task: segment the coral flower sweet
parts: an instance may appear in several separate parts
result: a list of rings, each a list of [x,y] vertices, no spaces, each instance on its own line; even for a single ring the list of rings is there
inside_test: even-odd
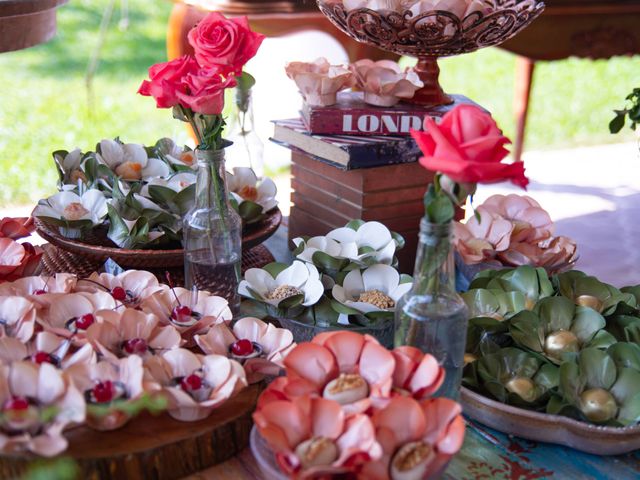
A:
[[[207,354],[216,354],[229,356],[242,363],[251,384],[258,381],[266,375],[277,375],[283,366],[283,361],[286,356],[295,346],[292,333],[288,329],[278,328],[253,317],[245,317],[235,322],[231,330],[224,324],[214,325],[206,335],[195,336],[195,340],[199,347]]]
[[[100,354],[109,359],[115,359],[132,355],[137,355],[143,358],[153,354],[178,347],[181,343],[180,333],[172,326],[159,326],[159,319],[154,315],[128,308],[116,310],[107,310],[96,313],[98,321],[89,327],[86,333],[87,339]]]
[[[376,437],[383,449],[384,454],[380,461],[366,464],[363,473],[364,477],[376,480],[417,480],[437,478],[453,455],[461,448],[464,438],[465,427],[460,405],[450,399],[438,398],[419,402],[409,397],[397,397],[392,399],[386,408],[376,412],[373,416],[373,421],[376,431]]]
[[[393,393],[405,396],[410,396],[418,400],[421,400],[431,396],[437,391],[444,381],[445,373],[444,369],[439,365],[435,357],[429,354],[425,354],[417,348],[408,346],[400,346],[391,351],[396,364],[393,376]]]
[[[143,145],[137,144],[124,144],[116,140],[104,139],[99,142],[99,151],[96,155],[99,161],[105,164],[121,178],[124,180],[133,181],[161,176],[167,176],[170,172],[168,165],[160,160],[155,158],[149,158]]]
[[[5,280],[11,281],[21,277],[31,275],[36,271],[43,253],[42,247],[33,247],[29,242],[19,243],[8,237],[2,237],[0,240],[0,281]]]
[[[280,468],[292,478],[316,478],[342,474],[354,473],[366,462],[380,458],[382,453],[380,445],[376,442],[373,425],[367,415],[359,414],[348,417],[337,402],[323,398],[300,397],[290,401],[274,401],[254,413],[253,418],[257,429],[275,453]]]
[[[310,394],[333,400],[341,404],[346,413],[360,413],[368,410],[373,400],[390,397],[395,361],[392,354],[378,343],[374,338],[347,331],[333,331],[317,335],[312,342],[298,344],[283,361],[287,372],[287,383],[280,382],[267,390],[274,388],[274,398],[280,396],[287,398]]]
[[[233,167],[233,174],[227,172],[227,185],[229,190],[240,205],[246,201],[255,203],[261,206],[263,212],[267,212],[276,207],[278,203],[275,197],[277,193],[277,188],[274,182],[269,178],[258,179],[255,173],[251,168],[245,167]]]
[[[160,384],[169,398],[169,414],[174,418],[181,421],[196,421],[204,419],[216,408],[247,386],[245,373],[241,365],[237,362],[221,355],[197,355],[185,349],[174,349],[150,358],[145,362],[145,366],[150,375]]]
[[[0,418],[0,451],[7,453],[26,451],[49,457],[57,455],[66,449],[68,443],[62,434],[64,428],[71,423],[81,423],[85,417],[85,404],[82,395],[63,373],[48,363],[37,364],[29,361],[21,361],[6,365],[0,365],[0,407],[2,411]]]
[[[121,406],[139,399],[145,392],[143,382],[144,371],[142,359],[135,355],[117,360],[107,360],[91,364],[78,364],[69,368],[68,373],[73,383],[84,396],[87,406],[87,415],[86,420],[88,425],[98,430],[114,430],[124,425],[131,417]]]
[[[35,224],[32,217],[23,217],[17,218],[9,217],[5,217],[0,220],[0,238],[3,237],[9,238],[15,240],[29,236],[35,229]]]

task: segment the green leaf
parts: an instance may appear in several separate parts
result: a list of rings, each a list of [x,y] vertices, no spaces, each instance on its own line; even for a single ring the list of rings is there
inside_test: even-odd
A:
[[[575,334],[581,344],[586,344],[592,340],[598,332],[605,327],[606,323],[604,317],[594,310],[588,307],[577,306],[575,310],[575,316],[570,330]]]
[[[633,368],[640,371],[640,346],[634,343],[622,342],[612,344],[606,352],[612,357],[618,368],[628,367],[629,368]]]
[[[445,224],[451,221],[455,215],[454,205],[449,197],[445,195],[437,195],[426,207],[426,213],[432,223]]]
[[[355,315],[360,315],[358,314],[362,313],[357,310],[351,308],[341,303],[336,300],[332,299],[331,302],[331,306],[334,310],[335,311],[340,314]]]
[[[616,134],[621,131],[625,124],[626,111],[616,111],[616,116],[610,121],[609,125],[609,129],[611,134]]]
[[[574,303],[568,299],[563,297],[547,297],[538,301],[534,307],[533,312],[537,314],[544,323],[546,333],[556,332],[562,330],[569,330],[571,329],[576,307]],[[603,324],[605,319],[602,318]]]
[[[559,384],[559,380],[560,372],[558,367],[551,364],[547,363],[542,365],[536,374],[533,378],[536,384],[543,386],[547,390],[551,390],[557,388]]]
[[[158,185],[149,185],[148,189],[149,195],[154,202],[158,204],[170,205],[178,193],[170,188]]]
[[[411,275],[405,274],[401,274],[399,284],[412,283],[413,283],[413,278]]]
[[[185,188],[181,191],[173,198],[173,202],[176,207],[177,212],[180,216],[184,216],[191,209],[195,202],[195,195],[196,185],[192,184]]]
[[[620,422],[627,425],[639,423],[640,419],[640,394],[637,394],[623,405],[621,407],[617,417]]]
[[[332,272],[337,272],[350,263],[348,259],[339,259],[331,256],[325,253],[326,252],[317,251],[313,253],[312,259],[313,263],[321,270],[326,273]]]
[[[398,251],[404,248],[406,243],[406,242],[403,236],[396,232],[391,232],[392,237],[394,241],[396,244],[396,251]]]
[[[544,352],[545,333],[544,324],[535,313],[528,311],[522,311],[511,318],[509,322],[509,332],[516,343],[536,352]]]
[[[298,294],[286,298],[279,302],[277,308],[280,309],[288,309],[299,306],[304,302],[305,296],[304,294]]]
[[[619,405],[623,405],[640,393],[640,372],[630,368],[621,368],[618,374],[618,376],[610,391]]]
[[[331,299],[327,295],[323,295],[318,303],[312,307],[316,326],[326,326],[337,323],[339,317],[339,313],[335,311],[332,307],[332,303]]]
[[[606,390],[610,389],[616,380],[617,370],[613,359],[605,352],[601,350],[593,348],[586,348],[581,351],[579,355],[578,362],[581,374],[585,377],[587,388],[602,388]]]
[[[357,231],[365,222],[364,220],[360,219],[353,219],[346,224],[345,227]]]
[[[579,401],[579,395],[584,390],[585,384],[585,378],[580,375],[580,368],[575,362],[565,362],[560,365],[559,386],[559,390],[563,397],[567,399],[572,405],[577,405]]]
[[[276,262],[272,262],[262,267],[262,269],[268,272],[274,279],[283,271],[290,266],[288,264]]]
[[[263,211],[263,207],[255,202],[249,201],[244,201],[239,204],[238,212],[245,223],[251,223],[260,219],[261,215]]]

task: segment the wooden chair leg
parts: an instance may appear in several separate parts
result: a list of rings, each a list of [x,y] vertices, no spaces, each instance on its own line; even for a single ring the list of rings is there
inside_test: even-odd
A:
[[[516,60],[516,73],[515,86],[514,111],[517,127],[514,154],[515,161],[521,161],[524,145],[527,118],[533,79],[535,61],[526,57],[518,56]]]

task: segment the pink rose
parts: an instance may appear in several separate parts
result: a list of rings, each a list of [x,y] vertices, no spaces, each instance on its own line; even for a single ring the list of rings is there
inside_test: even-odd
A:
[[[247,17],[239,17],[228,19],[218,12],[211,12],[199,24],[188,33],[188,39],[195,52],[195,56],[199,64],[204,67],[219,67],[226,73],[237,75],[241,73],[243,66],[254,56],[265,37],[255,32],[250,29]]]
[[[224,78],[217,68],[203,68],[198,71],[190,74],[183,80],[186,87],[186,91],[177,93],[178,98],[183,106],[191,109],[192,111],[206,115],[217,115],[221,114],[224,107],[224,93],[225,89],[235,87],[236,83],[235,77],[231,76]]]
[[[179,94],[187,92],[188,87],[184,80],[187,75],[197,71],[199,67],[195,59],[192,56],[186,55],[177,59],[168,62],[156,64],[149,68],[149,74],[150,80],[143,81],[138,91],[141,95],[154,97],[158,108],[170,108],[180,103]]]
[[[525,188],[529,181],[524,174],[524,166],[522,162],[508,164],[500,162],[510,153],[503,147],[511,141],[504,136],[489,113],[475,106],[469,105],[459,105],[443,116],[442,122],[438,125],[429,117],[425,118],[426,132],[413,131],[412,135],[425,156],[420,159],[420,164],[429,170],[442,173],[458,183],[494,183],[506,180]]]

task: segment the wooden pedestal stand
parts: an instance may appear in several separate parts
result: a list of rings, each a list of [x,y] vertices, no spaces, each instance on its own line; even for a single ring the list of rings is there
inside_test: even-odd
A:
[[[252,385],[227,402],[204,420],[196,422],[181,422],[174,420],[165,413],[156,417],[146,414],[139,416],[120,429],[109,432],[99,432],[82,426],[67,431],[66,437],[69,441],[69,448],[61,455],[72,457],[78,464],[81,473],[78,478],[87,479],[168,480],[181,478],[222,462],[234,456],[247,447],[252,423],[252,416],[262,385]],[[0,478],[6,479],[20,477],[36,458],[32,455],[16,455],[12,456],[0,456]]]
[[[406,240],[406,247],[398,253],[400,269],[403,273],[412,273],[414,265],[420,220],[424,214],[423,196],[433,176],[416,162],[378,167],[345,171],[317,160],[310,156],[300,152],[292,152],[292,206],[289,223],[289,240],[301,236],[311,236],[322,235],[335,228],[342,227],[350,220],[360,218],[366,221],[377,220],[384,224],[391,230],[400,233]]]

